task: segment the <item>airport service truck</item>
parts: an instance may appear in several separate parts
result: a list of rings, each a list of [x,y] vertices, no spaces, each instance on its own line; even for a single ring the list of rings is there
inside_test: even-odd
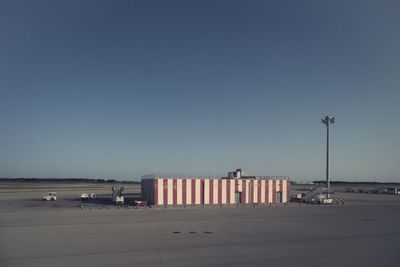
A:
[[[118,190],[116,186],[113,186],[112,188],[113,194],[112,199],[114,203],[120,205],[124,204],[124,197],[122,195],[123,190],[124,192],[124,188],[123,186],[119,188]]]
[[[50,201],[48,200],[52,201],[55,201],[57,199],[56,192],[49,192],[48,195],[42,197],[44,198],[41,198],[45,201]]]
[[[122,196],[119,197],[117,196],[114,201],[116,203],[114,204],[123,205],[124,203],[124,197]]]
[[[85,201],[89,199],[89,194],[87,193],[82,193],[81,196],[81,200]],[[95,193],[91,193],[90,195],[90,199],[94,200],[97,199],[97,194]]]
[[[334,199],[326,197],[326,194],[334,194],[334,190],[330,188],[317,188],[307,194],[303,197],[302,196],[302,201],[307,203],[320,204],[332,204]]]

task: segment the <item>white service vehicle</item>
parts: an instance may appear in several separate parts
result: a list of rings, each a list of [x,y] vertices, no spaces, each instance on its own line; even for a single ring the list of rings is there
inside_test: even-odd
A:
[[[55,201],[57,199],[56,192],[49,192],[48,195],[42,197],[44,198],[41,198],[45,201],[50,201],[48,200]]]
[[[122,196],[118,197],[118,195],[115,199],[115,203],[118,204],[122,204],[120,205],[124,204],[124,197]]]
[[[89,197],[88,193],[82,193],[81,196],[81,200],[88,200]]]
[[[333,199],[331,198],[327,198],[323,195],[321,195],[316,199],[316,203],[319,204],[328,204],[332,205],[333,201]]]
[[[116,188],[118,187],[114,186],[112,188],[113,193],[112,200],[115,204],[122,204],[120,205],[124,204],[124,197],[122,195],[123,190],[124,192],[124,188],[123,186],[118,189]]]

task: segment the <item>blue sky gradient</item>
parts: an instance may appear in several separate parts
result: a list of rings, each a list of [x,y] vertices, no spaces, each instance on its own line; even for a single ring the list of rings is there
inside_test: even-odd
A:
[[[319,120],[325,115],[335,115],[337,121],[331,132],[331,174],[333,180],[400,181],[400,125],[400,2],[395,1],[61,1],[0,1],[0,177],[72,177],[138,179],[142,174],[153,173],[212,176],[224,176],[229,169],[242,168],[255,175],[288,175],[294,180],[324,179],[325,163],[325,128]]]

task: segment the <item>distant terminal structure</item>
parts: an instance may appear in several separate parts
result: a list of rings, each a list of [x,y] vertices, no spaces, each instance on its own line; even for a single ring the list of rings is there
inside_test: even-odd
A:
[[[142,199],[154,205],[193,205],[224,204],[275,203],[287,203],[290,199],[290,182],[287,176],[278,176],[274,177],[268,176],[248,176],[241,168],[233,172],[228,172],[228,177],[208,179],[196,178],[165,178],[154,175],[142,175],[141,188]]]

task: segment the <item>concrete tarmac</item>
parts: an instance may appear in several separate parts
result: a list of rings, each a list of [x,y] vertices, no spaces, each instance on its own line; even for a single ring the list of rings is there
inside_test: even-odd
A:
[[[400,266],[400,196],[363,194],[342,194],[345,200],[345,206],[320,206],[291,204],[287,206],[208,207],[182,208],[129,208],[85,203],[82,210],[81,202],[73,197],[80,196],[81,188],[57,189],[59,200],[52,202],[40,201],[41,191],[35,188],[19,190],[0,190],[0,266],[188,266],[366,266]]]

